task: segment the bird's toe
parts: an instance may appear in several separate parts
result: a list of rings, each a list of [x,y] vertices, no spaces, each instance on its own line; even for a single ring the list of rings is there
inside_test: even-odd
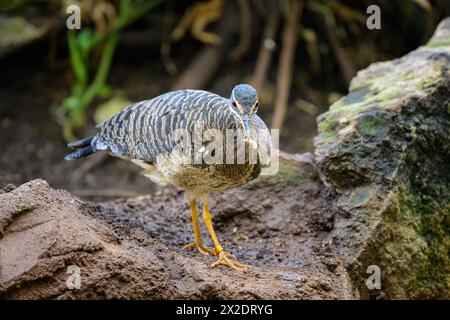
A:
[[[185,246],[182,247],[182,249],[190,249],[188,248],[196,247],[200,253],[207,255],[214,255],[214,250],[203,245],[203,244],[196,241],[193,242],[185,245]]]
[[[234,260],[234,256],[222,250],[219,254],[219,259],[210,266],[212,268],[222,264],[226,265],[236,270],[246,270],[251,268],[251,266],[247,264],[244,264],[231,260],[233,258]]]

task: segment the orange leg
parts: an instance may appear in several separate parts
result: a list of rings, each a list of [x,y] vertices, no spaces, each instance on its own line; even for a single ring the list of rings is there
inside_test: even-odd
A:
[[[208,208],[207,201],[208,199],[206,195],[204,198],[203,215],[203,219],[206,226],[213,242],[215,247],[214,254],[219,256],[219,259],[210,266],[215,267],[221,264],[227,265],[232,268],[238,270],[244,269],[248,269],[252,266],[245,264],[241,264],[230,259],[235,257],[224,251],[222,246],[219,243],[216,235],[212,225],[212,220],[211,215]]]
[[[195,198],[194,198],[190,200],[189,199],[189,203],[192,215],[192,220],[195,239],[195,241],[184,246],[183,249],[191,248],[192,247],[196,247],[199,251],[200,252],[204,254],[210,254],[214,255],[214,251],[211,249],[203,245],[201,234],[199,229],[198,216],[196,202]]]

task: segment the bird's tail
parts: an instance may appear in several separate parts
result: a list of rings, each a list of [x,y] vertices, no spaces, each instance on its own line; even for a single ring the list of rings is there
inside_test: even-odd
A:
[[[70,148],[78,148],[80,149],[76,151],[67,155],[66,155],[64,159],[69,161],[78,159],[86,157],[96,152],[97,150],[93,147],[92,142],[94,138],[94,136],[91,137],[82,139],[81,139],[68,144],[69,149]]]

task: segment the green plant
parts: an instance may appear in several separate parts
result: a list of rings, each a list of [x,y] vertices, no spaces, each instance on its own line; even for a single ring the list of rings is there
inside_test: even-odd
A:
[[[63,134],[66,140],[70,140],[74,139],[73,130],[83,125],[85,121],[86,111],[96,97],[105,98],[111,94],[112,90],[106,83],[115,49],[116,48],[121,30],[133,22],[163,0],[144,1],[146,0],[121,0],[118,15],[109,31],[94,33],[91,28],[85,28],[77,34],[74,30],[67,30],[67,39],[70,57],[72,71],[75,77],[75,83],[69,97],[65,99],[59,111],[63,126]],[[94,49],[103,46],[99,63],[92,79],[90,79],[89,70],[89,63]]]

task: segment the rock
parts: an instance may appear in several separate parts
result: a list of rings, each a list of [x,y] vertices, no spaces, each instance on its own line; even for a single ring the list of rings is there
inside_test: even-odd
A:
[[[377,290],[369,291],[365,285],[367,265],[377,265],[381,268],[382,288],[388,298],[450,298],[450,139],[450,17],[441,22],[428,44],[396,60],[374,64],[359,72],[351,82],[349,94],[331,106],[329,111],[318,117],[319,133],[315,140],[315,160],[325,183],[339,192],[335,203],[340,211],[346,212],[335,221],[338,226],[330,235],[337,251],[348,256],[352,277],[363,298],[377,296]]]
[[[44,298],[138,298],[146,293],[155,294],[159,289],[161,297],[170,296],[171,290],[162,279],[162,266],[156,257],[146,250],[124,243],[120,243],[116,235],[108,228],[84,214],[87,209],[83,203],[66,192],[53,190],[44,180],[33,180],[8,193],[0,194],[0,235],[0,297],[5,298],[37,299]],[[81,285],[80,290],[69,291],[67,283],[70,278],[69,270],[71,265],[81,271]]]

